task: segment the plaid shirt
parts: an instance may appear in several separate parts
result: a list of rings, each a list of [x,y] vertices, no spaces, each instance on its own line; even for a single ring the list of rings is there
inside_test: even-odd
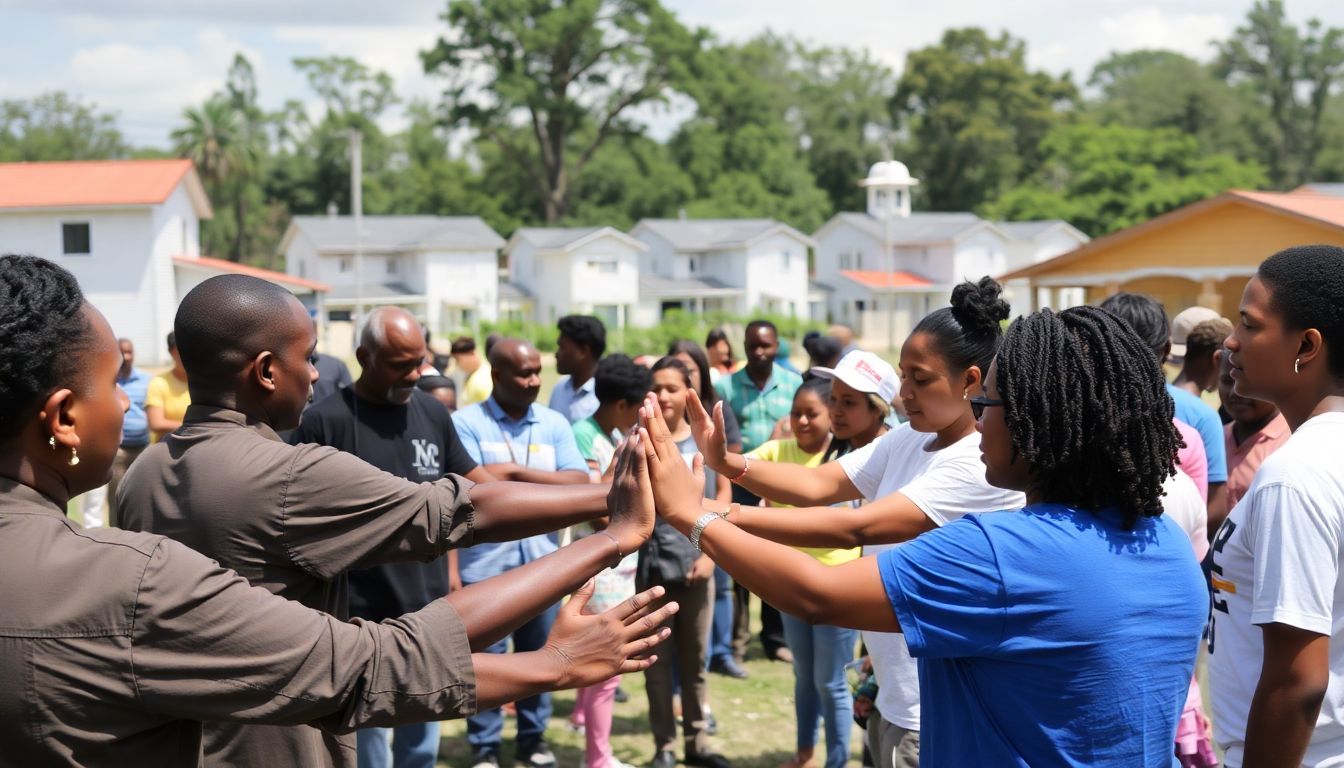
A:
[[[740,424],[744,452],[751,451],[769,440],[775,425],[780,419],[790,414],[793,398],[802,381],[799,375],[774,364],[771,375],[763,388],[758,389],[744,368],[719,381],[716,386],[719,395],[734,412]]]

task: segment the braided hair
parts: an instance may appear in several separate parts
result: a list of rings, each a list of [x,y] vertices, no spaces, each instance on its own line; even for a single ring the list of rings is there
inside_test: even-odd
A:
[[[1015,452],[1032,467],[1035,488],[1047,502],[1064,503],[1091,510],[1119,505],[1129,529],[1142,517],[1162,514],[1163,481],[1174,473],[1175,456],[1182,442],[1172,420],[1174,407],[1156,357],[1128,323],[1099,308],[1082,306],[1055,313],[1047,309],[1019,318],[1007,330],[997,357],[997,385]]]
[[[0,353],[0,440],[8,440],[18,434],[29,420],[25,412],[61,382],[65,382],[83,367],[80,353],[89,345],[92,327],[82,310],[85,302],[81,289],[72,274],[53,262],[38,257],[11,255],[0,256]]]

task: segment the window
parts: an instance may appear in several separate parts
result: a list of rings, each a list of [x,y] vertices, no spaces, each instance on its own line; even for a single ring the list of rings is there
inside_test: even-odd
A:
[[[857,312],[861,313],[865,311],[865,300],[855,300],[855,308]]]
[[[694,274],[697,270],[697,261],[695,257],[689,257],[688,260],[688,273]]]
[[[782,254],[782,269],[786,272],[791,271],[792,267],[793,255],[791,251],[784,251]]]
[[[619,327],[624,324],[620,322],[621,312],[620,305],[594,305],[592,309],[592,315],[598,318],[608,328]]]
[[[842,253],[839,257],[839,268],[843,270],[851,269],[852,259],[851,254],[847,253]]]
[[[617,262],[614,260],[604,260],[600,261],[589,261],[587,266],[602,274],[615,274],[617,271]]]
[[[347,273],[351,271],[351,259],[347,258],[340,258],[338,265],[338,269],[339,273]]]
[[[91,253],[90,223],[86,222],[62,223],[63,254],[68,255],[87,255]]]
[[[389,275],[396,275],[398,272],[398,260],[395,258],[388,258],[386,261],[386,273]]]
[[[298,261],[298,274],[300,278],[307,278],[306,269],[306,261]]]

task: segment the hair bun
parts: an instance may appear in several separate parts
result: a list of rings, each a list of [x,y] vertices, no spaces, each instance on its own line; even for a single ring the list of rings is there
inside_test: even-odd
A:
[[[951,298],[951,309],[953,316],[966,332],[989,332],[997,335],[1002,331],[1001,323],[1010,317],[1010,304],[1002,298],[1002,286],[990,276],[984,276],[977,282],[965,281],[954,287]]]

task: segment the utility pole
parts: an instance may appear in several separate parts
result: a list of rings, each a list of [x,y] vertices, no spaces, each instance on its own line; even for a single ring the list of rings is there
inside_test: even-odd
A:
[[[364,299],[362,240],[362,133],[357,129],[349,129],[351,168],[351,207],[354,230],[354,267],[356,284],[355,291],[355,328],[359,328],[363,321]]]

